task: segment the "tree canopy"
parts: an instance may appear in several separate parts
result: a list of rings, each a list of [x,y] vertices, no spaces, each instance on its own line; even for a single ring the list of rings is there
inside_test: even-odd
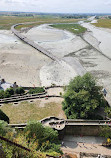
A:
[[[33,137],[33,135],[35,135],[35,139],[38,140],[39,144],[41,144],[46,141],[50,141],[52,143],[58,142],[58,132],[53,130],[52,128],[46,126],[45,128],[40,122],[35,121],[31,121],[29,122],[28,123],[24,131],[27,132],[28,130],[28,137],[29,139]]]
[[[63,106],[63,110],[64,110],[67,117],[67,118],[72,119],[98,119],[95,115],[96,110],[101,107],[104,106],[105,102],[103,95],[103,94],[101,91],[102,87],[98,86],[95,79],[90,73],[87,73],[83,76],[78,76],[72,80],[70,82],[68,86],[66,86],[66,88],[63,98],[64,96]]]
[[[61,149],[60,148],[61,145],[60,145],[58,137],[58,132],[49,127],[45,126],[44,126],[39,122],[35,121],[31,121],[29,122],[24,130],[18,130],[16,131],[11,128],[9,128],[8,124],[4,121],[0,120],[0,136],[2,136],[7,139],[29,149],[30,149],[31,152],[28,152],[20,147],[21,146],[17,147],[15,143],[15,145],[3,140],[0,140],[0,142],[2,145],[4,155],[3,157],[11,158],[13,157],[20,158],[21,157],[26,158],[45,158],[46,156],[46,154],[53,156],[59,157],[62,153],[63,154]]]

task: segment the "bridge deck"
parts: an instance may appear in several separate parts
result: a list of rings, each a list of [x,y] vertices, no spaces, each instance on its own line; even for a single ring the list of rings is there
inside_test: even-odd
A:
[[[59,61],[59,59],[51,53],[45,49],[34,42],[23,35],[21,33],[15,29],[16,26],[21,25],[24,23],[20,23],[22,24],[17,24],[12,26],[11,29],[12,32],[19,38],[23,41],[31,46],[37,50],[41,52],[45,55],[49,57],[50,58],[55,61]]]

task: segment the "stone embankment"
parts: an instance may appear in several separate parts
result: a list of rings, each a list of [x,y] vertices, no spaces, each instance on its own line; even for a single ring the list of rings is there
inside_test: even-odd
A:
[[[40,94],[32,94],[20,96],[7,98],[1,99],[0,100],[0,104],[9,103],[16,102],[13,104],[18,104],[18,102],[28,100],[34,99],[38,99],[47,98],[45,99],[49,98],[60,97],[62,96],[56,95],[46,95],[45,91],[44,93]]]
[[[45,91],[41,93],[33,94],[27,94],[19,95],[21,94],[11,96],[10,98],[6,98],[0,99],[0,103],[1,105],[0,106],[5,103],[13,103],[14,101],[14,104],[18,104],[18,102],[27,100],[36,99],[40,99],[45,98],[45,99],[58,97],[62,98],[63,97],[58,94],[60,93],[53,94],[48,92],[49,89],[56,88],[63,88],[63,86],[51,86],[49,87],[45,87]],[[26,90],[30,90],[28,89],[33,88],[35,87],[22,87]],[[29,101],[32,102],[34,101]]]
[[[20,33],[20,32],[15,29],[15,27],[21,25],[25,23],[19,23],[21,24],[16,24],[11,27],[11,31],[19,38],[26,43],[34,48],[42,53],[50,58],[55,61],[59,61],[59,59],[51,53],[45,49],[34,42]]]

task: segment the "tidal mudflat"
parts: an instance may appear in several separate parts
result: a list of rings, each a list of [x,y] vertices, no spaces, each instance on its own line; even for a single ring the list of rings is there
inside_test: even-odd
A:
[[[111,68],[110,70],[111,64],[111,59],[110,61],[111,53],[111,49],[110,45],[111,41],[111,33],[110,29],[104,29],[95,27],[88,23],[81,24],[88,29],[82,36],[76,35],[65,30],[60,30],[53,28],[49,24],[44,24],[34,28],[30,29],[27,33],[23,33],[24,35],[46,49],[54,55],[59,58],[59,62],[54,61],[49,58],[33,48],[24,43],[17,38],[9,31],[1,30],[0,33],[0,75],[4,78],[8,79],[9,82],[13,82],[16,81],[23,86],[34,86],[32,85],[40,86],[40,85],[44,86],[48,86],[52,84],[61,85],[66,85],[74,77],[78,75],[83,75],[87,71],[91,72],[98,79],[99,83],[103,85],[106,89],[108,93],[107,97],[110,101],[111,89]]]
[[[41,84],[40,78],[39,75],[41,67],[51,61],[48,57],[42,54],[38,51],[24,43],[11,33],[11,31],[5,30],[0,30],[0,74],[1,78],[5,78],[6,81],[12,83],[16,81],[19,84],[17,85],[26,86],[40,86]]]
[[[111,89],[111,68],[110,70],[111,64],[111,59],[110,61],[111,53],[111,49],[110,45],[111,41],[111,34],[110,29],[104,29],[95,27],[88,23],[81,24],[88,29],[86,33],[85,32],[81,39],[81,37],[68,32],[69,31],[63,30],[58,30],[51,27],[47,25],[42,25],[38,27],[34,28],[25,35],[29,37],[33,40],[48,50],[56,56],[60,58],[64,61],[65,59],[66,64],[70,65],[72,69],[72,72],[70,68],[70,72],[65,66],[63,70],[61,65],[58,66],[58,63],[53,62],[48,65],[43,67],[40,73],[42,79],[42,75],[44,74],[45,81],[41,79],[43,84],[50,83],[54,81],[54,79],[56,84],[60,83],[61,84],[67,83],[68,82],[62,80],[69,78],[70,79],[78,74],[81,74],[85,72],[85,70],[91,72],[98,80],[99,84],[103,85],[103,87],[107,89],[108,94],[107,96],[109,101],[110,101]],[[78,65],[75,61],[79,61]],[[32,32],[34,32],[34,38]],[[77,67],[79,71],[78,73],[77,71]],[[81,64],[82,66],[79,65]]]

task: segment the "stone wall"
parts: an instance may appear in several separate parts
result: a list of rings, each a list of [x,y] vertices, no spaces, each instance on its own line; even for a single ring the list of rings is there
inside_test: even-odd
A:
[[[95,125],[91,126],[93,125],[66,125],[64,130],[65,130],[64,134],[67,135],[77,135],[92,136],[99,136],[100,132],[100,126]]]

